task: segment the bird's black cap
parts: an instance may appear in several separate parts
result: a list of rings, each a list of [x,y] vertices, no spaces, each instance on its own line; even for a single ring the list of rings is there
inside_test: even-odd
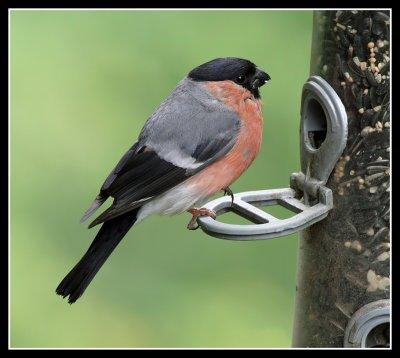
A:
[[[248,60],[234,57],[227,57],[225,58],[218,58],[200,65],[188,73],[188,77],[195,81],[221,81],[230,80],[248,89],[258,98],[259,96],[258,88],[265,84],[271,77],[265,72],[257,68],[255,64]]]

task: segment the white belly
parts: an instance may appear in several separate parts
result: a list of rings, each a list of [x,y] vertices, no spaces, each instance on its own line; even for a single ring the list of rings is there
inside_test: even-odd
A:
[[[200,193],[191,183],[184,182],[169,190],[142,206],[137,215],[136,225],[138,223],[146,217],[153,214],[164,215],[172,215],[181,213],[194,206],[200,206],[209,198]]]

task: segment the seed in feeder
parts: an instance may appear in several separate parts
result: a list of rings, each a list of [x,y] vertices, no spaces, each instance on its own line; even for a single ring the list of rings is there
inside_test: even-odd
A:
[[[376,192],[378,188],[377,186],[373,186],[375,187],[370,187],[369,192],[372,194],[376,193]]]
[[[353,241],[351,245],[353,249],[359,252],[362,250],[362,247],[359,241],[358,240],[354,240],[356,241]]]
[[[378,275],[379,277],[378,288],[381,290],[386,290],[387,287],[390,286],[390,281],[389,277],[382,277]]]
[[[358,181],[359,184],[364,184],[364,182],[365,182],[363,178],[359,178]]]
[[[347,154],[344,158],[344,159],[346,162],[350,161],[350,156],[348,155]]]
[[[354,170],[350,170],[350,174],[352,177],[355,173],[355,171]]]
[[[367,48],[373,48],[375,46],[374,42],[369,42],[367,46],[369,47]]]
[[[350,181],[349,183],[345,184],[347,185],[345,186],[349,188],[351,185]]]
[[[375,77],[376,81],[379,83],[381,83],[382,79],[382,75],[381,74],[377,74]]]
[[[383,248],[389,250],[390,250],[391,245],[389,244],[391,243],[385,242],[383,243],[382,243],[376,246],[377,249]],[[374,236],[376,236],[383,233],[385,230],[385,229],[384,227],[382,232],[382,229],[378,231],[378,233]],[[387,231],[390,231],[387,229],[386,227]]]
[[[350,248],[351,246],[351,242],[350,241],[346,241],[344,244],[345,247]]]
[[[386,128],[390,128],[390,122],[385,122],[384,127]]]
[[[322,68],[324,72],[327,72],[327,67],[328,69],[327,65],[324,65],[323,68]]]
[[[367,280],[369,284],[366,290],[368,292],[373,292],[377,290],[378,289],[382,290],[386,290],[387,287],[390,286],[390,281],[389,277],[382,277],[381,275],[377,275],[373,270],[369,270],[367,274]]]
[[[373,131],[374,131],[372,127],[368,126],[364,128],[363,128],[360,134],[362,136],[360,137],[365,137],[370,133]],[[357,154],[358,156],[359,151]]]
[[[360,62],[360,69],[363,71],[365,71],[367,67],[367,63],[365,62]]]
[[[347,80],[350,76],[351,75],[347,72],[346,73],[345,71],[344,76]]]
[[[381,253],[377,258],[378,261],[384,261],[390,258],[390,256],[389,252],[386,251],[386,252]]]
[[[375,63],[376,61],[377,60],[373,57],[372,57],[368,60],[372,63]]]
[[[378,41],[377,39],[377,46],[378,48],[382,48],[384,46],[384,42],[383,41],[379,39]]]
[[[361,108],[357,111],[361,114],[365,113],[364,112],[364,108]]]
[[[342,81],[340,84],[341,86],[345,87],[346,85],[346,83]]]
[[[353,57],[353,61],[359,68],[360,66],[360,61],[358,57],[356,56],[357,57]]]
[[[367,257],[369,257],[371,255],[371,251],[367,249],[367,250],[364,251],[363,255]]]
[[[379,121],[377,121],[376,126],[375,124],[376,128],[378,128],[382,129],[383,127],[382,123]]]
[[[366,231],[367,236],[368,235],[369,236],[373,236],[374,234],[375,233],[373,228],[372,227],[370,228]]]
[[[379,50],[376,46],[373,50],[374,53],[378,53],[379,51]]]
[[[376,112],[380,111],[381,110],[381,106],[379,105],[375,107],[372,109]]]
[[[343,188],[339,188],[338,191],[338,195],[343,196],[344,195],[344,191]]]
[[[375,53],[372,52],[370,55],[370,58],[374,58],[375,57]]]
[[[386,75],[382,75],[382,79],[385,80],[387,78]]]
[[[374,73],[375,69],[376,69],[380,70],[373,64],[375,63],[371,62],[370,65],[371,72],[372,70]]]
[[[376,282],[377,281],[377,277],[376,273],[372,270],[369,270],[367,273],[367,280],[369,284],[367,288],[368,293],[369,292],[376,291],[378,286]]]

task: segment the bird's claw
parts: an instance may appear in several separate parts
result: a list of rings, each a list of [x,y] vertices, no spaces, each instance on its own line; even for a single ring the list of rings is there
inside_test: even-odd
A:
[[[231,204],[233,204],[234,200],[234,195],[232,191],[228,186],[227,188],[223,189],[224,191],[224,195],[228,195],[226,194],[230,195],[231,199]]]
[[[215,211],[205,208],[192,208],[188,210],[187,211],[192,214],[192,218],[191,219],[187,225],[187,229],[192,230],[197,230],[200,226],[196,224],[198,217],[205,216],[211,217],[214,219],[216,218],[216,214]]]

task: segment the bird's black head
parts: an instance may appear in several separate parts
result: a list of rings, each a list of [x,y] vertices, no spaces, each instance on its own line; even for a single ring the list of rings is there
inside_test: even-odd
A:
[[[255,64],[247,60],[233,57],[229,57],[225,58],[218,58],[203,64],[197,67],[190,72],[189,71],[188,77],[195,81],[221,81],[230,80],[242,86],[252,92],[256,98],[260,98],[259,88],[267,82],[271,78],[268,74],[257,68]]]

